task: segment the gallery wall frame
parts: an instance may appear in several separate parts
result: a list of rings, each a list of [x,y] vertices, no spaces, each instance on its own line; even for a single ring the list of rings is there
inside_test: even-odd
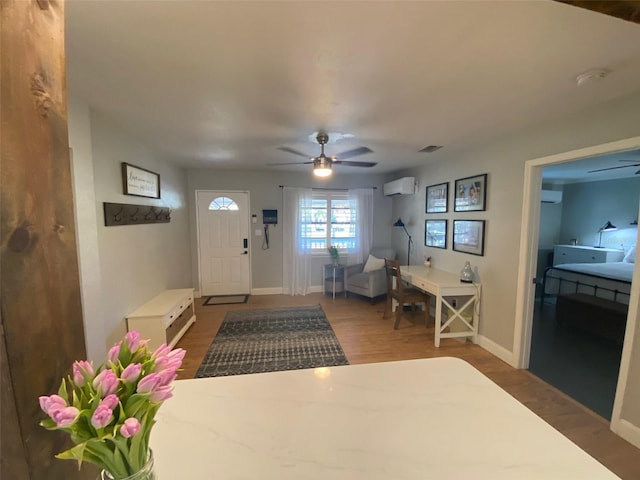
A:
[[[160,178],[159,174],[125,162],[122,163],[123,192],[127,195],[161,199]]]
[[[425,220],[425,236],[424,245],[430,247],[445,249],[447,248],[447,240],[448,220],[444,219]]]
[[[444,213],[448,212],[448,190],[449,182],[426,186],[426,198],[425,213]]]
[[[484,256],[485,242],[485,228],[486,224],[485,220],[453,220],[453,250],[456,251],[480,256]]]
[[[476,176],[463,178],[455,180],[454,189],[454,212],[481,211],[486,211],[487,174],[482,174]]]

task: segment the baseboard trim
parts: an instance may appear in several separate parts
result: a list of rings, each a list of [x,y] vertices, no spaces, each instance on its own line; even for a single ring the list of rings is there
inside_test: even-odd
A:
[[[251,295],[270,295],[283,294],[283,288],[281,287],[267,287],[263,288],[255,288],[251,290]]]
[[[319,286],[310,286],[307,290],[307,294],[310,293],[321,293],[324,291],[322,285],[317,285]],[[294,295],[290,293],[289,289],[285,288],[282,288],[281,291],[277,292],[278,293],[286,295]]]
[[[194,292],[194,298],[201,298],[202,296],[200,291],[196,290]]]
[[[628,421],[621,418],[618,423],[618,427],[615,429],[611,428],[615,433],[636,447],[640,449],[640,427],[634,425]]]
[[[483,348],[488,351],[514,368],[518,368],[513,353],[495,342],[484,336],[480,335],[479,334],[477,343]]]

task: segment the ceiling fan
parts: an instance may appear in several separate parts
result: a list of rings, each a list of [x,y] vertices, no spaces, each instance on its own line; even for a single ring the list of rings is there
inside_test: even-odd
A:
[[[640,162],[637,161],[639,160],[618,160],[621,162],[636,162],[628,165],[622,165],[614,167],[610,167],[592,170],[591,170],[586,173],[592,173],[610,170],[625,168],[634,167],[638,167],[640,166]],[[640,174],[640,170],[639,170],[635,172],[635,176],[636,175]]]
[[[369,147],[361,147],[343,152],[335,156],[325,156],[324,147],[329,141],[329,137],[327,133],[323,132],[317,132],[316,140],[321,147],[321,152],[319,156],[315,157],[311,157],[297,150],[286,146],[278,147],[279,150],[308,158],[310,161],[293,163],[271,163],[270,166],[302,164],[313,164],[314,174],[317,176],[329,176],[332,172],[333,165],[340,165],[356,167],[372,167],[378,164],[375,162],[347,161],[346,159],[373,152]]]

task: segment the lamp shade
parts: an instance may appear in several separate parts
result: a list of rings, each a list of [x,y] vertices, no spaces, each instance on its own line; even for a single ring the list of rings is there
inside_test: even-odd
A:
[[[405,225],[403,221],[402,221],[400,217],[393,225],[395,227],[405,227]]]
[[[607,221],[599,230],[600,232],[605,231],[612,231],[617,229],[618,228],[609,221]]]

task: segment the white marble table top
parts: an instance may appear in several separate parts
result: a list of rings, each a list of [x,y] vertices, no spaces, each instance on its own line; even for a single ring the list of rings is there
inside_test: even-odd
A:
[[[407,479],[545,479],[613,479],[617,477],[466,362],[451,357],[418,360],[177,381],[174,396],[160,408],[151,439],[159,480],[240,479],[340,479],[348,480]]]

